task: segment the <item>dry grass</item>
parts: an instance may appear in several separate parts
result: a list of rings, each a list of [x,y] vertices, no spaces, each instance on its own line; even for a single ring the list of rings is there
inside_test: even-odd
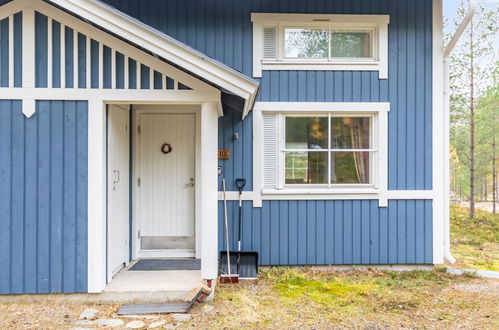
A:
[[[498,309],[499,291],[499,281],[481,279],[467,276],[457,277],[446,273],[439,269],[431,272],[416,271],[403,273],[359,270],[344,272],[329,270],[269,268],[262,270],[258,280],[243,282],[237,285],[219,285],[213,304],[215,308],[212,312],[204,313],[200,304],[192,309],[193,318],[190,322],[176,326],[192,328],[381,328],[472,328],[499,329]],[[116,317],[117,305],[94,305],[74,304],[59,302],[0,304],[0,329],[68,329],[74,327],[80,313],[88,306],[100,310],[99,317],[108,318]],[[169,323],[174,322],[167,316],[162,316]]]
[[[191,327],[226,328],[248,327],[257,328],[330,328],[334,327],[379,328],[385,327],[398,328],[402,327],[413,328],[499,328],[498,310],[497,303],[499,296],[499,281],[487,280],[464,276],[456,277],[438,270],[431,272],[416,271],[399,273],[361,270],[344,272],[273,268],[263,270],[259,280],[235,285],[220,285],[217,289],[217,293],[214,304],[216,308],[212,315],[196,312],[193,319],[187,326]]]
[[[499,271],[499,214],[493,214],[477,209],[475,218],[470,219],[468,216],[468,208],[459,206],[451,206],[451,248],[453,256],[457,259],[456,267],[473,268],[487,270]]]
[[[75,327],[75,322],[83,310],[88,307],[98,309],[101,313],[102,317],[111,317],[117,311],[119,306],[115,305],[99,305],[68,303],[62,299],[57,301],[47,301],[42,303],[38,302],[34,303],[22,303],[0,304],[0,329],[67,329]]]

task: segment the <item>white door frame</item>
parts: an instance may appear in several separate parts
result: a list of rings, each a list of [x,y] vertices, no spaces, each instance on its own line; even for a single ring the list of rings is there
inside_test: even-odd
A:
[[[216,94],[202,101],[193,99],[169,100],[148,99],[147,92],[136,98],[122,92],[119,97],[105,99],[97,97],[89,100],[88,107],[88,126],[91,133],[88,137],[88,270],[87,292],[92,293],[98,293],[103,291],[106,285],[106,216],[107,210],[106,197],[106,104],[124,104],[129,105],[152,104],[161,105],[187,104],[200,106],[200,114],[197,123],[200,133],[195,147],[200,149],[200,154],[196,168],[196,209],[199,218],[196,222],[199,241],[195,249],[201,259],[201,275],[203,279],[216,279],[218,275],[218,186],[217,172],[218,160],[217,154],[218,144],[218,118],[221,113],[220,94]],[[64,90],[59,97],[64,99],[68,98]],[[72,95],[78,100],[76,90]],[[204,210],[198,213],[198,209]]]
[[[130,256],[129,251],[129,229],[130,219],[129,208],[130,204],[129,181],[129,167],[130,169],[129,154],[130,147],[129,134],[130,125],[129,118],[130,113],[128,107],[120,105],[109,105],[106,113],[107,127],[107,135],[106,137],[109,145],[111,130],[111,112],[121,111],[125,112],[126,120],[126,155],[127,157],[126,164],[119,164],[125,166],[125,170],[124,173],[118,175],[118,182],[125,185],[126,197],[127,203],[125,212],[127,216],[125,217],[127,229],[126,232],[126,244],[122,247],[127,250],[121,252],[125,258],[119,261],[123,261],[119,269],[113,268],[116,266],[110,264],[111,255],[117,252],[111,253],[113,247],[109,242],[112,236],[110,223],[112,223],[111,216],[120,211],[119,208],[124,206],[122,205],[116,205],[115,210],[111,210],[110,203],[112,192],[110,172],[111,169],[110,162],[111,151],[108,146],[106,156],[107,171],[106,175],[107,185],[107,192],[106,196],[107,200],[107,225],[106,230],[107,248],[106,255],[107,259],[106,263],[107,271],[107,282],[109,283],[115,274],[128,265]]]
[[[132,205],[138,205],[137,200],[139,158],[138,154],[139,136],[137,128],[140,114],[193,114],[195,118],[195,172],[194,176],[195,188],[194,202],[195,208],[194,214],[195,228],[195,252],[194,256],[197,260],[201,258],[201,217],[202,213],[199,209],[200,201],[200,197],[198,184],[200,183],[200,170],[201,148],[200,144],[201,130],[200,124],[201,114],[201,105],[197,104],[187,105],[171,105],[167,104],[161,105],[139,105],[133,106],[133,122],[132,139],[133,143],[132,156]],[[140,215],[137,207],[133,207],[132,226],[131,230],[132,234],[132,260],[139,258],[149,258],[174,257],[178,258],[187,257],[193,257],[192,252],[181,252],[164,250],[152,251],[140,251],[140,239],[138,233],[138,223]]]

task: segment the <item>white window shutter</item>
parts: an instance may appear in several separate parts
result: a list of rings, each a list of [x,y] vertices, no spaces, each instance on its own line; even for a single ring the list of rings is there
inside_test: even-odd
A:
[[[277,136],[278,132],[277,121],[277,114],[263,114],[263,178],[264,188],[275,189],[277,182],[277,159],[278,161],[277,152],[278,152],[277,147]]]
[[[274,60],[277,58],[277,28],[278,27],[275,26],[271,27],[264,27],[264,54],[263,58],[265,59]]]

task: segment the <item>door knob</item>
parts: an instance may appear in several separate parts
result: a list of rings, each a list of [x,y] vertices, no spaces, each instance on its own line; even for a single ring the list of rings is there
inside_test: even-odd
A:
[[[195,186],[194,179],[195,178],[190,178],[191,179],[188,181],[191,181],[184,186],[188,187],[193,187]]]

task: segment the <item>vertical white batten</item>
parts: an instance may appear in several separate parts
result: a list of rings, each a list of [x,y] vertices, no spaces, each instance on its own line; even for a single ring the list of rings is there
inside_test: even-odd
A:
[[[204,211],[201,217],[202,224],[201,237],[202,254],[201,263],[201,274],[203,279],[215,279],[218,275],[218,181],[217,172],[218,160],[217,156],[218,134],[218,104],[214,102],[212,103],[201,103],[201,156],[200,163],[202,164],[201,171],[201,183],[199,188],[201,191],[200,209]]]
[[[91,88],[91,39],[89,36],[85,36],[86,38],[86,62],[85,66],[86,70],[86,87],[87,89]]]
[[[79,69],[78,42],[78,31],[75,29],[73,29],[73,88],[79,88]]]
[[[444,177],[446,175],[445,166],[445,158],[448,154],[448,150],[445,150],[445,132],[444,125],[449,125],[445,121],[445,111],[443,101],[443,50],[443,29],[442,0],[433,0],[433,57],[432,61],[433,65],[432,80],[433,85],[432,102],[432,111],[433,133],[432,141],[433,153],[433,177],[432,181],[434,194],[432,217],[433,231],[433,264],[442,264],[444,261],[443,257],[444,251],[444,231],[445,213],[444,196],[445,190],[444,186],[446,181]]]
[[[116,74],[117,70],[116,63],[116,52],[113,48],[111,51],[111,87],[112,89],[116,89]]]
[[[99,89],[103,89],[103,75],[104,77],[103,71],[104,73],[103,66],[103,52],[104,50],[102,42],[99,42],[99,52],[98,50],[99,56],[99,64],[98,73],[99,85]]]
[[[22,56],[23,74],[23,81],[22,83],[24,88],[31,88],[35,87],[35,13],[34,9],[30,8],[25,8],[22,13],[22,22],[23,26],[22,33],[22,46],[23,52]]]
[[[129,57],[125,55],[124,56],[124,89],[129,89]]]
[[[22,82],[23,88],[35,88],[35,11],[31,8],[25,8],[22,13],[22,22],[23,26],[22,33],[22,39],[23,54],[22,58],[23,72]],[[25,98],[22,102],[24,115],[29,118],[36,112],[36,101],[32,98]]]
[[[105,106],[102,100],[97,99],[89,100],[88,107],[88,130],[93,133],[88,135],[88,191],[92,193],[88,197],[88,277],[87,281],[89,293],[95,293],[102,292],[106,283],[106,195],[106,177],[105,173],[106,165],[106,149]]]
[[[151,68],[149,68],[149,72],[150,90],[153,90],[154,88],[154,70]]]
[[[47,23],[47,87],[52,89],[53,85],[53,36],[52,32],[53,24],[52,20],[49,16]]]
[[[137,89],[141,89],[141,65],[137,60],[136,62],[136,87]]]
[[[8,23],[9,34],[8,51],[8,85],[10,88],[14,87],[14,17],[15,16],[11,15],[8,18],[9,22]]]
[[[61,50],[60,51],[60,67],[61,65],[60,72],[60,81],[61,81],[60,85],[61,89],[66,87],[65,62],[66,62],[65,55],[65,44],[66,46],[65,39],[65,29],[66,29],[65,25],[61,23],[60,27],[60,31],[61,35],[60,46]]]

